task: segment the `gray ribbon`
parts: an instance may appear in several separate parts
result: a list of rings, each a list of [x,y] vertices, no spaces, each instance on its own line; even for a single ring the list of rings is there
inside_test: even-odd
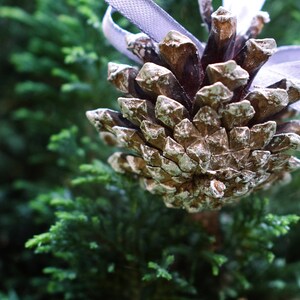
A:
[[[156,42],[160,42],[167,34],[170,30],[175,30],[189,37],[194,42],[198,49],[200,55],[203,53],[204,47],[201,42],[155,3],[151,0],[105,0],[108,4],[125,17]],[[111,16],[112,10],[113,9],[109,8],[108,9],[103,20],[103,26],[106,37],[117,50],[125,54],[132,59],[132,55],[128,54],[129,51],[126,49],[125,36],[128,32],[124,30],[114,23]]]
[[[123,29],[114,22],[111,15],[115,11],[109,6],[105,14],[102,22],[102,26],[103,32],[105,36],[109,41],[120,53],[124,54],[132,60],[136,62],[141,64],[143,62],[142,61],[138,59],[138,57],[128,50],[125,41],[125,36],[131,32],[129,32]]]

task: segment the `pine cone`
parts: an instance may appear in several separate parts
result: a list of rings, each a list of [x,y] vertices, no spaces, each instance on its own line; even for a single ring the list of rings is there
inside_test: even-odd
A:
[[[107,143],[125,148],[130,151],[114,153],[109,159],[109,163],[117,172],[133,174],[140,178],[143,186],[152,193],[160,194],[168,207],[184,208],[189,212],[196,212],[206,209],[217,209],[228,203],[233,202],[261,188],[267,188],[276,181],[288,179],[289,172],[300,167],[300,160],[285,152],[300,149],[300,121],[283,122],[294,113],[288,106],[299,99],[300,87],[288,80],[282,80],[266,88],[258,87],[248,91],[255,76],[277,47],[274,39],[255,39],[263,24],[256,20],[245,36],[236,37],[236,18],[222,7],[210,16],[210,33],[207,45],[201,58],[194,43],[187,37],[175,31],[169,32],[163,41],[157,44],[143,34],[131,35],[127,37],[128,48],[145,63],[140,69],[126,65],[110,63],[108,67],[108,78],[125,96],[118,99],[121,113],[108,109],[100,109],[87,112],[87,116]]]

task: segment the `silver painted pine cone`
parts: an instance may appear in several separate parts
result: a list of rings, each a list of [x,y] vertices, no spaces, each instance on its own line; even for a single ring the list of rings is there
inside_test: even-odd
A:
[[[145,63],[140,69],[126,65],[109,63],[108,78],[125,96],[118,99],[121,113],[106,108],[87,112],[87,116],[107,143],[121,147],[131,151],[114,153],[109,159],[109,163],[117,172],[133,174],[140,178],[142,185],[151,193],[160,194],[168,207],[184,208],[189,212],[196,212],[206,209],[217,209],[228,203],[233,202],[261,188],[267,188],[274,182],[285,178],[292,171],[300,167],[300,161],[286,151],[300,149],[300,123],[296,121],[285,122],[286,117],[293,115],[289,105],[299,99],[300,87],[288,80],[283,80],[265,88],[259,87],[249,90],[254,77],[262,66],[275,51],[276,45],[273,39],[255,39],[259,29],[252,28],[248,35],[236,37],[236,18],[222,7],[211,15],[209,39],[201,59],[196,47],[189,38],[175,31],[171,31],[158,45],[144,34],[131,35],[127,37],[128,48]]]

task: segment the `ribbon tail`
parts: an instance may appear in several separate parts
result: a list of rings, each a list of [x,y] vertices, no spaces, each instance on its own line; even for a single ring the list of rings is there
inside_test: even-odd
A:
[[[300,112],[300,101],[298,101],[290,105],[291,108],[299,112]]]
[[[278,47],[275,53],[273,54],[265,65],[264,67],[268,67],[273,65],[287,62],[300,61],[300,46],[296,46],[290,45],[292,46],[284,46]]]

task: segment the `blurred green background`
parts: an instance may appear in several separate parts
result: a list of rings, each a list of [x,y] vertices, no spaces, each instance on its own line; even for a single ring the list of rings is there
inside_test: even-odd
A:
[[[38,0],[32,1],[0,0],[0,64],[1,68],[0,91],[0,299],[18,300],[53,299],[246,299],[300,299],[300,225],[294,225],[289,233],[289,225],[296,222],[296,217],[288,215],[300,213],[300,173],[295,173],[290,184],[244,200],[237,206],[223,209],[221,213],[221,245],[215,246],[215,241],[200,224],[194,222],[186,213],[165,208],[161,200],[140,190],[134,181],[113,173],[105,163],[107,158],[114,150],[103,145],[84,115],[86,110],[102,107],[115,107],[118,94],[106,80],[107,65],[109,61],[130,63],[105,41],[101,29],[101,19],[107,7],[103,0]],[[266,26],[261,37],[274,37],[279,45],[299,44],[300,2],[292,0],[267,0],[264,9],[270,13],[272,23]],[[200,20],[197,0],[159,0],[159,4],[195,35],[204,41],[207,37]],[[132,29],[128,21],[119,17],[119,23],[126,28]]]

